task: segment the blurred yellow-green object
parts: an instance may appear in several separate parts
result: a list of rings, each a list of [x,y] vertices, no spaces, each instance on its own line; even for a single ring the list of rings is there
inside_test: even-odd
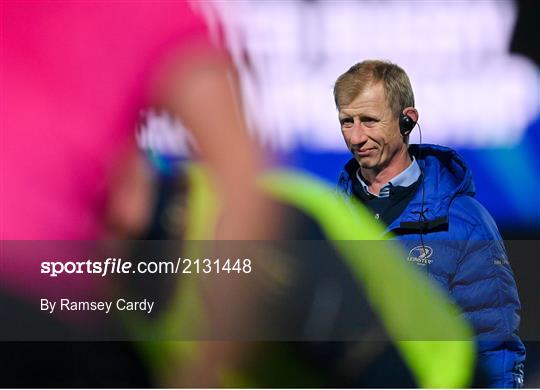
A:
[[[353,200],[346,201],[336,195],[334,191],[321,181],[302,173],[286,171],[268,172],[261,180],[261,188],[275,199],[299,210],[311,217],[320,227],[338,252],[351,273],[363,288],[367,298],[415,379],[419,386],[430,388],[465,388],[470,386],[475,368],[475,349],[472,329],[459,315],[459,310],[440,289],[402,259],[406,257],[395,240],[382,239],[386,230],[363,206]],[[217,198],[211,190],[210,182],[202,168],[192,164],[186,171],[190,178],[189,210],[187,233],[189,240],[203,240],[209,238],[210,226],[214,226],[219,208]],[[185,326],[186,322],[202,327],[205,321],[197,287],[188,283],[181,283],[172,304],[155,330],[162,332],[172,328]],[[188,364],[198,359],[197,342],[183,343],[163,343],[157,348],[153,348],[151,343],[145,343],[145,353],[156,374],[165,375],[178,364]],[[218,374],[224,387],[265,386],[251,372],[223,370]],[[289,375],[288,384],[316,386],[312,381],[301,382],[302,363],[298,361],[298,367],[293,371],[299,376],[300,384]],[[191,249],[195,254],[197,250],[195,241]],[[267,364],[266,370],[273,370]]]

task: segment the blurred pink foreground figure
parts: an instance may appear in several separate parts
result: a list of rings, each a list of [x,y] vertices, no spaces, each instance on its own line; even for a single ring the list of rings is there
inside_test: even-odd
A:
[[[180,118],[193,133],[199,146],[201,157],[208,166],[221,197],[224,211],[216,236],[220,238],[257,238],[256,221],[262,220],[261,216],[253,217],[263,209],[254,188],[255,178],[260,166],[258,153],[248,137],[234,81],[236,76],[227,54],[209,41],[207,26],[184,1],[38,1],[3,1],[1,5],[1,156],[0,239],[5,240],[93,240],[107,237],[107,221],[116,218],[115,224],[137,233],[145,217],[136,216],[142,206],[135,200],[151,187],[140,176],[140,164],[135,157],[134,132],[140,110],[149,107],[167,110]],[[26,265],[22,262],[14,269],[6,267],[2,280],[15,285]],[[30,272],[25,274],[24,283],[32,289]]]
[[[15,2],[2,5],[2,138],[2,239],[94,239],[102,236],[105,205],[107,200],[109,175],[116,164],[126,157],[139,110],[152,104],[151,79],[167,54],[174,50],[178,56],[190,54],[190,49],[209,47],[205,26],[183,2],[80,2]]]

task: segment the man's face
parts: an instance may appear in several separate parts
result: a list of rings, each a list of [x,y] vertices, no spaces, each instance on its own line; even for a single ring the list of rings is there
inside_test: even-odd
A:
[[[368,85],[350,104],[340,106],[339,117],[343,136],[347,146],[363,169],[372,169],[376,171],[380,171],[391,165],[398,152],[407,147],[400,133],[398,119],[393,116],[390,108],[387,103],[382,83]]]

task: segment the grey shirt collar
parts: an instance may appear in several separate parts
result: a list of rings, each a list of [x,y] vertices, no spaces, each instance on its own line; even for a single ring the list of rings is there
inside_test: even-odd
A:
[[[378,196],[373,194],[369,191],[368,186],[362,178],[360,171],[360,167],[356,172],[356,178],[361,184],[366,194],[367,194],[381,198],[390,197],[390,188],[397,186],[408,187],[416,182],[419,178],[421,174],[420,168],[414,156],[413,156],[411,164],[403,171],[383,185],[381,188]]]

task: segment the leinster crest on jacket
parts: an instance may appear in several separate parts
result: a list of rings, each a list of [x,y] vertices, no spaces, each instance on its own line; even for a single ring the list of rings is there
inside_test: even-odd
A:
[[[419,265],[424,266],[433,262],[431,258],[434,250],[430,247],[425,245],[421,245],[415,247],[410,250],[407,260],[415,263]]]

